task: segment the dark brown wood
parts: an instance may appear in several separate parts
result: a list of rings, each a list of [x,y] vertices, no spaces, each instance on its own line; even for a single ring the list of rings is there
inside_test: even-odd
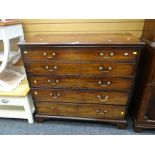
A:
[[[155,48],[150,46],[151,45],[146,45],[143,51],[139,68],[139,74],[136,83],[135,92],[133,96],[133,102],[131,106],[131,112],[133,117],[134,123],[134,129],[137,133],[138,132],[142,131],[142,129],[155,128],[155,85],[154,81],[155,67]]]
[[[90,121],[101,122],[99,123],[104,122],[102,123],[106,122],[107,124],[107,122],[112,124],[116,124],[117,125],[119,123],[124,124],[124,126],[127,126],[127,121],[125,119],[121,120],[115,119],[104,119],[90,118],[75,117],[60,116],[49,115],[45,115],[41,114],[43,115],[37,114],[35,116],[36,121],[37,120],[41,118],[41,120],[46,121],[44,120],[53,119],[66,120],[71,119],[69,120],[74,120],[78,121],[76,120],[85,121]]]
[[[36,112],[39,114],[55,115],[62,116],[78,117],[87,118],[93,118],[104,119],[102,118],[109,119],[124,119],[125,115],[125,107],[123,106],[99,105],[93,105],[87,104],[89,105],[83,104],[65,104],[60,102],[60,103],[39,102],[38,102],[35,104],[36,108]]]
[[[152,77],[152,82],[154,82],[155,84],[155,70],[152,76],[153,78]],[[154,61],[155,63],[155,60]]]
[[[147,39],[146,40],[150,41],[150,43],[155,41],[155,19],[146,19],[144,25],[142,37],[143,38]]]
[[[32,46],[34,47],[35,45],[40,46],[45,46],[52,45],[52,46],[56,45],[60,46],[61,45],[66,45],[72,46],[79,45],[93,45],[91,46],[98,45],[107,45],[105,44],[111,45],[115,44],[116,45],[131,45],[135,46],[138,45],[142,45],[145,44],[138,39],[130,34],[112,34],[108,33],[104,34],[94,34],[92,33],[82,34],[76,33],[78,34],[55,34],[57,35],[51,34],[52,35],[46,34],[39,34],[34,36],[30,38],[25,42],[19,43],[19,46],[23,46],[23,45],[27,47]]]
[[[133,127],[135,132],[140,133],[144,130],[142,129],[144,128],[140,127],[134,125]]]
[[[117,128],[120,129],[126,129],[128,127],[127,123],[117,123]]]
[[[155,53],[155,48],[151,49],[153,50],[150,49],[151,55],[152,55],[151,62],[149,69],[150,70],[149,81],[151,83],[155,83],[155,56],[154,51]]]
[[[137,132],[141,132],[143,128],[144,129],[155,128],[155,47],[151,46],[155,43],[151,42],[154,40],[155,36],[153,25],[155,26],[155,20],[146,20],[143,33],[143,36],[142,40],[146,41],[147,44],[143,50],[139,67],[139,73],[136,82],[135,92],[133,98],[133,102],[131,105],[131,112],[134,122],[134,130]]]
[[[126,105],[128,100],[128,93],[124,92],[108,91],[84,91],[74,90],[56,89],[57,90],[51,89],[52,90],[44,89],[34,89],[33,91],[32,89],[33,98],[38,101],[44,101],[61,102],[78,103],[83,103],[100,104],[109,104]]]
[[[25,63],[25,66],[27,70],[27,72],[32,74],[33,73],[41,75],[60,75],[58,76],[67,75],[81,75],[79,74],[86,75],[94,75],[92,76],[98,75],[102,75],[120,77],[133,77],[135,72],[135,64],[133,63],[112,63],[108,62],[100,63],[91,63],[87,62],[89,63]]]
[[[145,116],[145,120],[146,118],[148,122],[153,122],[151,123],[155,125],[155,85],[150,85],[152,86],[148,86],[150,87],[148,91],[148,99],[149,105],[146,110],[146,111],[144,118]]]
[[[35,120],[37,123],[43,123],[46,118],[42,117],[36,117]]]
[[[127,125],[126,116],[135,79],[137,72],[137,65],[139,61],[139,57],[144,44],[130,35],[88,35],[87,36],[81,35],[71,35],[53,36],[39,35],[26,42],[19,44],[22,54],[23,59],[31,89],[32,94],[36,109],[35,117],[38,121],[49,118],[74,119],[105,122],[109,122],[115,124],[120,128],[125,128]]]
[[[96,47],[86,48],[88,47],[76,47],[78,48],[70,47],[63,48],[61,47],[49,48],[43,47],[41,48],[29,48],[25,51],[27,51],[24,55],[24,60],[27,61],[56,61],[56,62],[60,61],[69,62],[84,62],[88,61],[93,62],[97,62],[101,61],[102,62],[106,60],[111,61],[117,61],[115,60],[124,61],[136,61],[136,60],[138,53],[136,54],[133,53],[136,52],[132,49],[115,49]]]
[[[133,79],[131,78],[120,78],[114,77],[116,78],[110,77],[59,77],[61,76],[48,77],[30,76],[29,79],[31,87],[39,87],[56,88],[62,88],[67,89],[65,88],[72,89],[86,89],[103,90],[123,90],[130,91],[132,84]]]

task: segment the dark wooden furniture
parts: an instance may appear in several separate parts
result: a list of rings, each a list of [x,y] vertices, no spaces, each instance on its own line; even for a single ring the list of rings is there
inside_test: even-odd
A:
[[[152,46],[153,44],[155,47],[155,19],[149,19],[145,20],[142,36],[143,40],[145,40],[145,42],[146,42],[150,45]]]
[[[135,87],[135,92],[133,98],[133,102],[131,105],[131,112],[134,122],[134,128],[136,132],[139,132],[146,128],[155,128],[155,41],[155,20],[146,20],[144,26],[143,34],[142,36],[142,40],[147,43],[146,44],[143,50],[140,61],[140,64],[138,76],[136,80]]]
[[[139,74],[137,79],[136,82],[136,86],[131,109],[131,113],[133,117],[134,123],[134,128],[136,132],[140,132],[143,130],[141,129],[150,128],[155,128],[155,48],[148,45],[146,45],[142,53],[140,64]]]
[[[96,34],[79,35],[73,34],[75,35],[38,35],[25,42],[19,44],[31,89],[32,94],[36,109],[35,117],[38,123],[48,118],[54,118],[75,119],[108,122],[116,124],[120,128],[124,128],[127,126],[126,117],[137,70],[137,66],[140,53],[143,47],[143,43],[130,35],[123,34],[108,34],[110,35]]]

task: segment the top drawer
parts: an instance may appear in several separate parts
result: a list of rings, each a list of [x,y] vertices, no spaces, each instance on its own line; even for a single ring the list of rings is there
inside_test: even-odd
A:
[[[49,61],[53,60],[60,61],[75,61],[79,62],[90,61],[118,61],[136,61],[137,55],[138,55],[138,51],[136,51],[128,49],[113,49],[109,48],[93,47],[62,47],[64,48],[59,47],[55,48],[50,47],[48,47],[43,48],[34,48],[23,51],[23,57],[24,61]]]

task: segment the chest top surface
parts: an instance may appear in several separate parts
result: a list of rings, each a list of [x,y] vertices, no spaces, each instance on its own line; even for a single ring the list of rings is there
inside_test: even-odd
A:
[[[49,35],[43,34],[39,34],[27,39],[25,40],[27,41],[21,42],[20,41],[19,46],[22,45],[102,45],[106,44],[110,45],[114,44],[115,45],[127,44],[132,45],[140,44],[144,44],[143,42],[133,36],[129,34],[79,34],[68,34],[70,35],[63,34],[55,35],[53,34]]]

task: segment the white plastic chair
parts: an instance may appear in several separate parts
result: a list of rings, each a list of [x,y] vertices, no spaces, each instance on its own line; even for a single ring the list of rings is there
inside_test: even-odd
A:
[[[19,37],[19,42],[24,41],[24,38],[22,26],[21,24],[15,24],[17,25],[4,26],[0,26],[0,40],[2,40],[4,45],[4,51],[2,52],[0,52],[0,63],[1,61],[0,68],[0,91],[11,91],[16,88],[21,81],[22,80],[24,79],[26,75],[17,71],[13,65],[19,60],[20,56],[21,56],[20,51],[10,51],[10,41],[8,40]]]

